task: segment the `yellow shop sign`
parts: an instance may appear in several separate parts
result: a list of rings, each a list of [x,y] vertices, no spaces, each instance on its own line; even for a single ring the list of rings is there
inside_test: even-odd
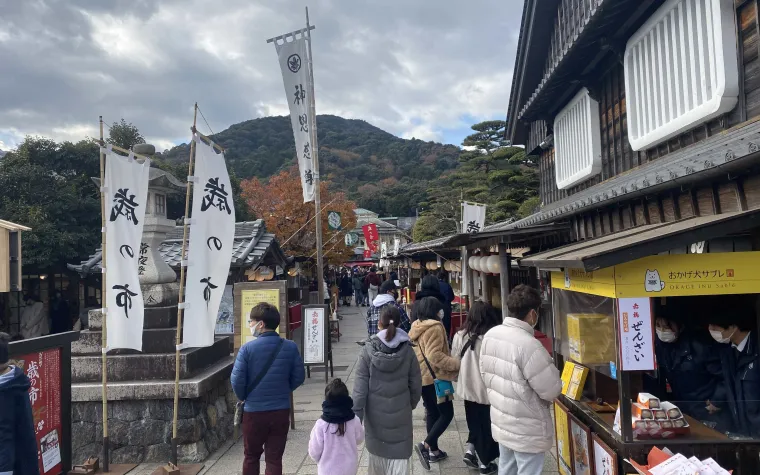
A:
[[[590,272],[585,272],[579,269],[568,269],[564,272],[552,272],[551,279],[552,287],[572,291],[616,298],[645,297],[661,297],[740,294],[760,293],[760,252],[729,252],[731,253],[695,254],[679,254],[651,256],[615,266]]]
[[[551,272],[551,287],[578,292],[610,297],[615,297],[615,287],[614,268],[606,268],[588,272],[578,269],[566,269],[565,272]]]
[[[731,253],[685,254],[651,256],[614,267],[616,293],[618,297],[657,297],[736,294],[760,293],[760,252],[729,252]]]

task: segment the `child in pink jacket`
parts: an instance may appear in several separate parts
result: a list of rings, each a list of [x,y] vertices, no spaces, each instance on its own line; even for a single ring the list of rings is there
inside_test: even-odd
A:
[[[359,457],[358,447],[364,440],[364,430],[360,421],[355,415],[352,409],[353,403],[346,386],[338,377],[328,384],[325,390],[325,400],[322,405],[323,411],[321,419],[317,420],[311,432],[309,444],[309,456],[317,463],[318,475],[355,475],[358,469]]]

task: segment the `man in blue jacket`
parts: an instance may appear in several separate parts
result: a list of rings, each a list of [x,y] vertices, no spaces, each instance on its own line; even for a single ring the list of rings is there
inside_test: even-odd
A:
[[[290,394],[304,382],[305,376],[303,362],[295,342],[280,338],[276,330],[280,324],[281,318],[277,308],[267,303],[260,303],[252,309],[249,318],[249,329],[256,339],[240,347],[231,375],[231,384],[238,399],[244,402],[243,429],[244,445],[244,454],[243,475],[258,475],[260,471],[260,459],[263,452],[265,455],[267,475],[282,475],[282,459],[285,448],[289,427],[290,403]]]
[[[30,387],[30,381],[21,369],[9,364],[9,335],[0,332],[0,475],[39,475],[36,440],[31,405],[28,392]]]

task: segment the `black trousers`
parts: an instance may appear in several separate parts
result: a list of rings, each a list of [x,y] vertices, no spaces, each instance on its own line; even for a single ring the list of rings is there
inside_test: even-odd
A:
[[[454,415],[454,409],[452,400],[438,405],[435,386],[432,384],[422,387],[422,397],[424,406],[426,410],[426,421],[427,435],[425,442],[430,448],[431,452],[439,450],[438,441],[440,437],[448,427],[453,419]]]
[[[466,419],[469,432],[468,442],[473,444],[480,462],[485,465],[499,457],[499,445],[494,440],[491,433],[490,405],[486,405],[466,400],[464,402]]]

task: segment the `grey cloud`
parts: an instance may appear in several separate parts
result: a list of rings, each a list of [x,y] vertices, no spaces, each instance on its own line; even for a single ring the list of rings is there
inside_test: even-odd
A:
[[[220,0],[211,3],[205,0],[27,0],[5,4],[0,29],[0,140],[8,141],[8,135],[32,133],[72,139],[82,127],[95,131],[98,114],[110,122],[123,118],[136,124],[146,136],[161,143],[182,140],[188,135],[192,104],[197,100],[215,131],[253,117],[284,112],[286,105],[274,49],[265,39],[303,26],[305,2],[298,0]],[[311,20],[318,27],[313,33],[318,112],[361,118],[398,135],[458,127],[461,115],[485,118],[505,113],[522,4],[519,0],[498,1],[424,0],[400,1],[321,0],[310,7]]]

